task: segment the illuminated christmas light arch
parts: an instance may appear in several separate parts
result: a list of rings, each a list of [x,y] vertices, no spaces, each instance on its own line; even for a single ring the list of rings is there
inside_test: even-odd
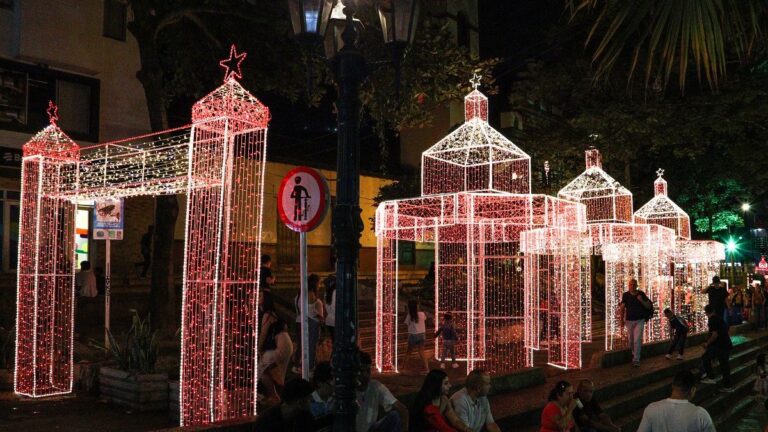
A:
[[[376,212],[377,255],[376,340],[376,367],[383,372],[397,372],[399,355],[397,343],[403,317],[399,315],[404,305],[398,300],[398,240],[433,243],[435,248],[435,316],[438,323],[446,313],[451,313],[458,332],[457,359],[466,360],[467,370],[480,366],[492,372],[503,372],[530,366],[533,360],[532,351],[542,345],[526,342],[525,332],[538,331],[525,325],[530,315],[538,317],[539,308],[525,298],[529,283],[548,296],[550,304],[544,319],[551,323],[554,315],[570,318],[558,320],[546,337],[554,339],[549,354],[549,364],[570,368],[581,366],[581,282],[582,262],[579,247],[538,249],[531,243],[529,249],[537,254],[537,265],[548,270],[555,264],[568,265],[568,270],[558,274],[557,283],[539,288],[544,280],[526,276],[534,269],[523,249],[522,235],[530,230],[551,228],[546,235],[554,241],[571,245],[579,243],[576,234],[585,227],[584,206],[549,196],[530,194],[530,157],[487,123],[487,98],[475,88],[465,99],[465,123],[422,154],[422,197],[382,202]],[[440,349],[439,340],[435,342],[436,353]]]
[[[81,148],[56,126],[55,108],[51,110],[51,124],[31,139],[23,148],[17,306],[15,393],[38,398],[72,391],[74,291],[74,209],[79,199],[187,193],[183,286],[180,406],[182,425],[196,425],[252,415],[256,412],[256,374],[257,310],[266,137],[269,110],[239,84],[239,65],[245,55],[232,48],[229,59],[236,61],[237,71],[226,70],[223,84],[192,107],[192,125],[133,138]]]
[[[695,333],[707,331],[707,317],[704,311],[704,307],[708,302],[708,296],[701,291],[710,284],[713,276],[718,275],[720,262],[725,259],[725,245],[715,241],[677,241],[675,253],[675,287],[674,291],[675,303],[674,310],[688,321],[692,326],[691,331]]]

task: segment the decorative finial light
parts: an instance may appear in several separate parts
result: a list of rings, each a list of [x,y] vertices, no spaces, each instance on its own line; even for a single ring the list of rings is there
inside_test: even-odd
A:
[[[59,118],[58,113],[58,108],[56,104],[51,100],[49,100],[48,109],[47,107],[47,112],[49,119],[50,124],[55,125],[57,125],[57,122]]]
[[[481,83],[481,76],[476,73],[473,73],[473,77],[469,80],[473,88],[473,89],[477,90]]]
[[[220,61],[219,64],[225,71],[223,82],[227,82],[230,78],[242,79],[242,76],[240,66],[242,62],[247,56],[247,52],[237,53],[236,45],[232,44],[230,49],[229,58]]]
[[[657,169],[656,173],[658,177],[659,178],[663,177],[664,173],[664,169],[660,168],[658,169]]]

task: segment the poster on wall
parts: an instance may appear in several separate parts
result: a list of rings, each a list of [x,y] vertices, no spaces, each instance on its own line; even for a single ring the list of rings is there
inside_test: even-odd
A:
[[[95,202],[93,214],[93,231],[94,239],[99,240],[122,240],[123,236],[124,222],[124,200],[117,198],[107,198]]]

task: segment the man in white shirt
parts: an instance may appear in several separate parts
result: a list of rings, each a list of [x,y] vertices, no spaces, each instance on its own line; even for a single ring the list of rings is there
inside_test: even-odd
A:
[[[710,416],[704,408],[692,404],[689,399],[693,398],[696,390],[696,378],[690,371],[682,371],[675,375],[672,385],[672,391],[669,398],[649,404],[644,411],[642,420],[637,432],[715,432],[715,428]]]
[[[487,396],[491,387],[491,382],[490,375],[481,369],[474,369],[469,374],[467,378],[465,388],[455,393],[451,398],[451,402],[454,410],[459,419],[474,432],[479,432],[483,431],[492,432],[500,432],[500,429],[493,418]]]
[[[357,390],[357,400],[359,407],[356,420],[356,432],[399,432],[407,429],[408,421],[408,410],[402,403],[398,401],[384,385],[377,381],[370,379],[371,374],[372,362],[370,355],[364,352],[359,352],[360,366],[359,386]],[[383,409],[386,414],[380,419],[378,418],[379,408]]]
[[[82,297],[97,297],[98,292],[95,274],[91,270],[91,266],[89,261],[81,261],[81,270],[76,275],[75,279],[76,285],[79,289],[79,295]]]

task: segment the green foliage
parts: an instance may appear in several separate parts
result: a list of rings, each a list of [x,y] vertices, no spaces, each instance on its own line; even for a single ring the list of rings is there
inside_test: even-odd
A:
[[[736,74],[715,94],[705,91],[690,91],[686,97],[656,93],[648,96],[639,83],[627,89],[622,76],[616,76],[599,87],[594,86],[589,60],[564,46],[562,55],[555,62],[531,61],[513,85],[509,98],[512,108],[524,119],[521,144],[539,164],[548,159],[556,174],[552,188],[555,192],[584,169],[583,150],[593,144],[601,150],[606,170],[635,193],[635,204],[643,203],[652,196],[651,179],[656,168],[666,168],[665,176],[670,184],[670,195],[691,215],[693,219],[712,218],[721,211],[737,208],[739,201],[762,202],[768,195],[761,185],[768,181],[768,171],[754,161],[754,153],[768,142],[768,129],[764,125],[764,113],[768,111],[768,93],[765,88],[766,72],[756,69]]]
[[[145,319],[141,319],[136,311],[132,310],[133,314],[131,327],[125,335],[122,343],[118,342],[111,331],[107,330],[109,343],[106,347],[103,342],[93,339],[89,340],[89,345],[100,350],[117,363],[119,369],[136,374],[147,374],[154,373],[159,351],[157,339],[158,330],[152,331],[149,314]]]
[[[684,90],[689,73],[689,63],[695,68],[695,75],[701,83],[703,77],[712,89],[716,89],[726,75],[728,63],[736,60],[742,63],[748,63],[753,60],[754,54],[766,48],[767,34],[765,30],[768,3],[764,0],[642,0],[629,1],[605,0],[566,0],[567,5],[573,16],[591,12],[591,28],[586,41],[587,45],[593,43],[592,59],[595,65],[595,80],[608,79],[614,68],[620,66],[625,69],[629,82],[636,74],[641,74],[646,87],[665,87],[673,75],[677,75],[679,88]]]
[[[699,218],[694,221],[695,228],[698,232],[717,234],[722,231],[727,231],[732,228],[737,228],[744,227],[744,221],[741,215],[731,210],[723,210],[714,214],[712,218],[712,225],[710,228],[710,220],[707,218]]]

